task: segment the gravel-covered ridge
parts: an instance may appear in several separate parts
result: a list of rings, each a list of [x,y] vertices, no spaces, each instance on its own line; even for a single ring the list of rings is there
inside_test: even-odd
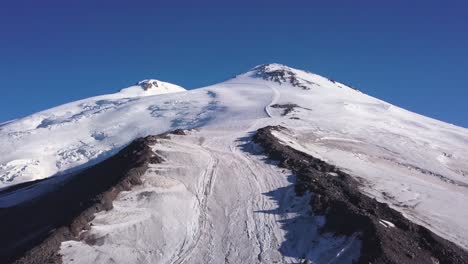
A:
[[[39,192],[38,196],[13,206],[0,208],[0,217],[2,225],[0,225],[0,263],[21,263],[27,264],[62,263],[59,253],[60,243],[66,240],[80,239],[80,233],[90,228],[89,224],[97,212],[112,209],[112,202],[122,190],[130,190],[132,186],[141,184],[140,176],[146,171],[149,165],[162,162],[161,158],[154,153],[150,146],[155,144],[158,138],[167,138],[169,133],[156,136],[149,136],[135,140],[115,155],[102,162],[73,175],[61,175],[63,180],[55,177],[22,184],[5,189],[0,192],[0,201],[6,197],[20,193],[32,194]],[[185,133],[182,129],[171,132],[180,135]]]
[[[313,212],[317,215],[325,215],[326,223],[323,227],[323,232],[332,232],[342,235],[348,235],[358,232],[362,241],[361,253],[358,263],[393,263],[397,264],[432,263],[468,263],[468,253],[455,244],[440,237],[426,228],[411,222],[398,212],[387,205],[365,195],[359,191],[359,181],[332,165],[282,144],[271,132],[286,129],[280,126],[268,126],[257,131],[253,138],[254,142],[260,145],[271,159],[279,161],[279,166],[291,169],[297,174],[297,182],[295,188],[297,194],[301,195],[306,192],[313,192],[310,202]]]

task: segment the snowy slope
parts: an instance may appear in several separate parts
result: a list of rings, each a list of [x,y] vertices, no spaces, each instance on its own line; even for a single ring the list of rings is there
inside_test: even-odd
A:
[[[63,243],[61,252],[65,263],[111,263],[113,259],[120,263],[220,263],[225,261],[229,263],[294,263],[303,256],[310,255],[324,262],[342,260],[358,254],[359,242],[354,238],[322,236],[314,234],[318,219],[301,217],[308,214],[308,197],[295,197],[294,188],[289,181],[293,180],[293,176],[271,164],[263,163],[262,158],[244,152],[246,142],[237,140],[244,135],[244,131],[217,131],[191,132],[186,136],[172,136],[171,140],[160,140],[153,149],[167,161],[162,164],[153,165],[143,177],[144,184],[122,194],[114,204],[114,209],[109,212],[98,214],[91,230],[83,235],[83,241],[70,241]],[[282,229],[283,225],[295,223],[297,240],[302,242],[300,246],[285,242],[287,232]],[[100,245],[90,245],[87,241],[98,238]],[[341,258],[335,255],[343,250]],[[312,236],[317,242],[309,241]],[[306,228],[310,233],[303,233]],[[278,252],[281,247],[284,253]]]
[[[340,256],[349,260],[358,253],[359,243],[354,237],[305,237],[300,230],[316,230],[321,219],[308,216],[308,207],[291,193],[294,176],[264,161],[264,157],[253,154],[254,147],[244,142],[256,129],[269,125],[281,125],[290,129],[275,135],[286,144],[334,164],[362,180],[364,192],[388,203],[411,219],[428,227],[440,235],[468,249],[468,228],[464,222],[468,215],[465,203],[468,199],[468,130],[419,115],[366,95],[348,86],[311,73],[276,64],[259,66],[220,84],[193,90],[166,94],[146,94],[141,84],[116,94],[96,97],[64,105],[0,126],[0,172],[2,187],[43,177],[88,165],[110,155],[135,138],[179,128],[196,128],[189,136],[161,142],[154,147],[167,162],[149,169],[143,178],[143,185],[119,196],[112,211],[98,213],[88,234],[101,241],[94,245],[81,241],[63,242],[61,251],[65,263],[113,262],[174,263],[273,263],[296,263],[305,257],[323,263],[343,263]],[[292,246],[286,238],[292,235],[298,240]],[[294,229],[284,227],[295,222]]]
[[[44,178],[69,169],[99,161],[108,156],[133,139],[150,133],[167,131],[170,127],[171,117],[165,118],[159,118],[158,124],[152,121],[166,108],[172,109],[171,102],[167,100],[166,105],[160,106],[150,98],[154,96],[187,91],[179,86],[154,80],[144,80],[133,86],[123,89],[118,93],[94,97],[70,103],[37,113],[32,115],[0,126],[0,143],[3,147],[0,151],[0,188],[22,182]],[[144,85],[150,83],[152,86],[145,89]],[[145,127],[141,127],[141,123],[146,123]]]

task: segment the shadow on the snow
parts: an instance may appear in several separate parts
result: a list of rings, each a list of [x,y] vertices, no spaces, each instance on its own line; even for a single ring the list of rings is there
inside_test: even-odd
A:
[[[314,263],[350,263],[353,258],[348,255],[347,258],[340,258],[340,252],[345,251],[350,251],[359,252],[359,243],[355,237],[335,236],[329,233],[324,233],[320,232],[320,228],[324,225],[324,216],[314,216],[310,207],[311,193],[307,193],[301,196],[297,195],[295,191],[296,176],[288,170],[284,169],[289,185],[272,190],[263,194],[275,204],[276,208],[268,210],[260,210],[254,212],[260,214],[267,214],[274,215],[284,232],[284,241],[280,244],[279,252],[285,257],[295,259],[299,264],[304,263],[308,260]],[[243,137],[238,140],[240,149],[252,155],[260,156],[263,162],[276,166],[279,163],[264,156],[263,148],[252,142],[251,137]]]
[[[380,202],[360,192],[360,182],[353,177],[334,165],[300,151],[282,142],[274,135],[274,131],[283,131],[288,129],[281,126],[268,126],[258,130],[251,140],[263,147],[263,151],[269,158],[279,161],[278,166],[282,168],[288,168],[296,174],[295,193],[304,195],[312,193],[309,210],[316,216],[323,216],[323,223],[313,226],[293,224],[293,227],[285,226],[285,242],[300,248],[304,242],[300,240],[304,235],[301,231],[311,238],[305,241],[306,245],[312,240],[311,247],[299,252],[306,255],[306,259],[315,263],[403,263],[407,264],[424,263],[467,263],[468,255],[462,248],[451,242],[440,237],[429,230],[410,221],[399,212]],[[284,214],[279,210],[280,219],[295,217],[294,215]],[[285,254],[291,254],[282,244],[281,251]],[[280,199],[278,204],[282,207],[284,199]],[[275,194],[270,196],[274,199],[278,199]],[[297,251],[291,251],[297,255]]]
[[[199,102],[188,100],[171,100],[159,105],[152,105],[147,109],[152,117],[156,118],[167,117],[171,114],[171,130],[182,128],[183,129],[190,129],[202,127],[215,119],[218,114],[226,111],[226,107],[220,104],[216,93],[212,91],[207,91],[206,95],[208,100],[207,104],[200,108],[196,108]]]

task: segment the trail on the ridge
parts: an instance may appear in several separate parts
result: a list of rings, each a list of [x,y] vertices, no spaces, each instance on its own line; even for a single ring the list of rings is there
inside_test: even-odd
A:
[[[196,132],[190,135],[178,137],[172,140],[163,140],[155,146],[159,154],[167,160],[166,164],[158,165],[142,177],[144,185],[129,192],[116,200],[114,212],[97,216],[88,235],[98,237],[102,240],[102,247],[96,248],[83,242],[69,241],[62,246],[66,264],[74,256],[85,252],[95,260],[116,259],[146,263],[235,263],[268,263],[277,262],[286,263],[285,257],[279,251],[285,235],[280,220],[281,214],[267,212],[277,211],[280,206],[276,201],[293,199],[289,172],[281,170],[274,165],[264,162],[264,157],[255,155],[254,146],[247,142],[238,140],[237,134],[213,134]],[[139,248],[152,248],[161,255],[143,250],[136,252],[127,251],[125,257],[113,255],[116,249],[122,249],[122,243],[129,237],[139,237]],[[170,205],[161,205],[173,196],[185,197],[181,202],[192,205],[184,207],[184,215],[180,214],[179,202],[174,202]],[[131,209],[131,202],[139,199],[143,194],[161,201],[148,200],[143,203],[139,200],[136,207],[143,210]],[[156,233],[149,239],[145,239],[148,228],[156,230],[173,230],[165,234]],[[273,199],[265,194],[279,189],[285,189]],[[74,257],[73,263],[85,263],[88,259]],[[135,212],[130,217],[128,209]],[[187,170],[197,173],[182,173]],[[161,177],[167,182],[162,185]],[[177,219],[176,223],[169,219]],[[168,247],[161,245],[173,245]],[[286,212],[284,218],[288,217]]]
[[[200,183],[196,194],[198,202],[199,208],[199,214],[198,227],[194,233],[191,239],[192,243],[184,243],[183,245],[170,262],[171,263],[183,263],[188,256],[192,253],[195,248],[199,245],[200,239],[204,234],[208,233],[207,224],[207,207],[208,199],[212,191],[213,187],[215,183],[217,172],[217,168],[219,160],[212,155],[209,151],[205,151],[210,158],[209,163],[207,168],[202,174]]]

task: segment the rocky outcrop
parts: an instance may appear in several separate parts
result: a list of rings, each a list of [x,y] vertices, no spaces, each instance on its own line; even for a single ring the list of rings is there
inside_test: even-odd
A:
[[[314,214],[324,216],[326,220],[325,224],[322,228],[322,232],[331,232],[341,235],[349,235],[358,233],[362,242],[360,257],[357,263],[393,263],[397,264],[432,263],[448,264],[453,263],[468,263],[468,253],[455,244],[440,237],[426,228],[411,222],[398,212],[387,205],[365,195],[360,192],[358,181],[338,168],[321,160],[282,144],[271,132],[277,130],[287,129],[280,126],[268,126],[257,131],[253,138],[254,142],[263,147],[265,153],[272,159],[279,161],[279,166],[291,169],[297,176],[297,182],[295,188],[297,195],[301,195],[307,192],[313,193],[310,204]]]
[[[253,75],[254,77],[259,78],[266,80],[275,82],[279,84],[285,83],[289,83],[293,86],[301,88],[305,90],[310,90],[312,85],[318,85],[314,83],[303,79],[297,76],[291,68],[285,66],[273,64],[264,64],[256,67],[252,69]]]
[[[300,106],[296,104],[290,103],[286,104],[274,104],[269,107],[281,109],[283,109],[282,117],[283,116],[287,115],[290,113],[294,111],[295,111],[296,108],[300,108],[303,109],[311,111],[310,110],[312,109],[305,108]]]
[[[159,83],[155,80],[145,80],[138,82],[138,86],[139,84],[145,91],[150,89],[159,87],[158,84]]]

